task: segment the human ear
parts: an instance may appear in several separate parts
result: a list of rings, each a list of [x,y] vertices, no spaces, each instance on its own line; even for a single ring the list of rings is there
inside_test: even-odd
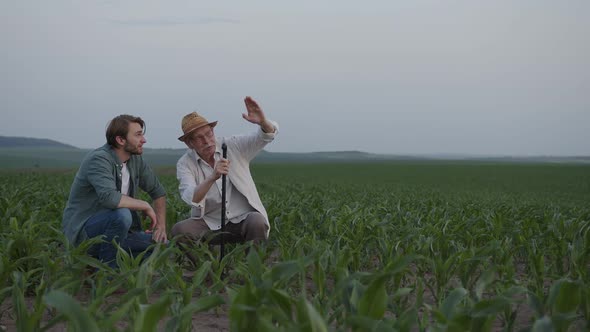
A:
[[[125,141],[126,141],[126,138],[122,136],[116,136],[116,142],[120,145],[124,145]]]

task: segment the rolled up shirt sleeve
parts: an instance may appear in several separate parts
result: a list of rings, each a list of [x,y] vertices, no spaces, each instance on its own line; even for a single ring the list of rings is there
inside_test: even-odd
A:
[[[177,178],[179,182],[179,190],[181,198],[184,202],[191,206],[191,216],[194,217],[200,218],[204,215],[205,203],[205,197],[199,202],[194,202],[192,201],[198,182],[196,170],[191,169],[188,163],[189,161],[188,156],[185,156],[179,160],[177,164]]]
[[[274,129],[274,131],[270,133],[267,133],[263,131],[261,127],[259,127],[259,134],[263,140],[264,141],[268,143],[273,141],[279,130],[279,126],[277,122],[270,120],[268,121],[273,125]]]
[[[256,131],[252,132],[251,134],[245,135],[233,136],[229,138],[229,142],[233,143],[235,145],[235,149],[239,152],[242,157],[249,161],[253,159],[266,145],[274,140],[279,130],[279,125],[275,122],[269,119],[269,122],[274,126],[274,132],[270,133],[264,132],[261,127],[258,127]]]

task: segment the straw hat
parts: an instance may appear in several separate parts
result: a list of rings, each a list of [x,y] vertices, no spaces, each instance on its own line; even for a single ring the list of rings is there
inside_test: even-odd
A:
[[[215,127],[218,121],[209,122],[203,117],[196,112],[192,112],[184,116],[182,120],[181,127],[184,134],[177,139],[184,142],[187,136],[195,130],[202,127],[206,125],[213,127]]]

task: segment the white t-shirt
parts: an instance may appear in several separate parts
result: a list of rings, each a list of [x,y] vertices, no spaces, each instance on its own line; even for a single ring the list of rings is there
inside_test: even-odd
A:
[[[121,176],[122,178],[121,193],[124,195],[128,195],[130,180],[130,175],[127,166],[126,162],[122,164]]]

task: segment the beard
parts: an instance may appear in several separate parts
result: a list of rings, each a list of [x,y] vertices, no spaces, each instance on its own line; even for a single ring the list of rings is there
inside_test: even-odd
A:
[[[142,147],[138,146],[134,146],[128,143],[130,142],[126,141],[124,146],[123,148],[124,150],[132,155],[141,155],[143,151]]]

